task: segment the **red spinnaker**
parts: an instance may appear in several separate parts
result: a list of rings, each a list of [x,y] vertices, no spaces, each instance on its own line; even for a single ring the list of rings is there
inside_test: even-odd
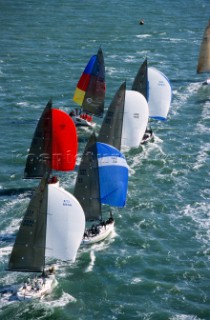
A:
[[[76,128],[74,123],[67,113],[61,110],[56,109],[52,109],[52,170],[65,171],[73,170],[75,166],[77,153],[78,149],[78,144]]]

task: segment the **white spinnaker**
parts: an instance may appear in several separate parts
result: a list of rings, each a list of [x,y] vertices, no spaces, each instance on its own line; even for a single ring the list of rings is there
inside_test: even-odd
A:
[[[155,68],[149,66],[148,71],[148,80],[149,84],[148,97],[149,113],[149,117],[154,118],[158,120],[166,120],[169,110],[171,102],[172,95],[172,91],[170,83],[167,77],[161,72]]]
[[[145,132],[147,126],[149,113],[148,108],[148,104],[146,100],[142,94],[136,91],[132,90],[126,90],[125,96],[124,115],[123,120],[122,139],[121,147],[139,147]]]
[[[46,251],[46,256],[56,258],[64,261],[69,260],[75,260],[77,252],[82,240],[84,234],[85,226],[85,217],[84,212],[81,206],[75,197],[61,187],[59,187],[59,183],[53,184],[48,184],[48,199],[47,222]]]

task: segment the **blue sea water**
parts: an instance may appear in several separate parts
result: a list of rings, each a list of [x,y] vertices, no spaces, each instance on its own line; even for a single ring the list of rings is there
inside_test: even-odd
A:
[[[106,68],[106,107],[108,107],[116,91],[125,79],[129,89],[141,63],[147,56],[149,66],[154,66],[164,73],[170,80],[173,92],[171,108],[166,122],[153,121],[152,125],[155,135],[155,142],[129,151],[125,155],[130,166],[129,187],[126,208],[119,210],[113,209],[116,222],[115,234],[104,242],[87,249],[79,249],[75,263],[59,265],[57,272],[58,285],[53,294],[44,300],[27,303],[0,301],[0,319],[54,319],[87,320],[98,319],[123,320],[127,319],[150,320],[210,320],[210,194],[209,181],[210,153],[210,88],[200,86],[208,75],[197,75],[196,71],[199,49],[204,30],[210,17],[210,0],[175,1],[151,0],[110,1],[94,0],[28,1],[0,0],[0,41],[1,45],[0,62],[0,211],[0,237],[11,236],[16,232],[31,195],[31,190],[37,185],[37,181],[26,181],[22,179],[27,152],[38,120],[48,100],[52,98],[54,107],[69,111],[71,106],[76,106],[72,100],[76,84],[90,56],[96,53],[100,45],[103,49]],[[12,243],[1,240],[0,245],[0,287],[21,283],[23,275],[6,270]],[[61,183],[69,191],[73,190],[76,175],[75,171],[61,175]],[[83,138],[88,136],[90,132],[79,130],[79,156],[84,148]],[[97,119],[97,130],[102,121]],[[144,19],[144,25],[139,25],[140,19]]]

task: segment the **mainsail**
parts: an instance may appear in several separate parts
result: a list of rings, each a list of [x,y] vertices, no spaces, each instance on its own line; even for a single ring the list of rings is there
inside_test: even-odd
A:
[[[45,245],[46,241],[47,207],[48,189],[47,187],[48,175],[45,175],[42,179],[30,202],[25,214],[18,232],[16,238],[11,255],[9,262],[9,270],[14,271],[42,272],[44,268],[45,264]]]
[[[210,72],[210,19],[206,28],[204,32],[202,41],[201,43],[199,55],[197,69],[197,73],[201,73]]]
[[[148,69],[147,58],[146,58],[140,67],[133,82],[132,86],[132,90],[140,92],[145,98],[148,102]]]
[[[66,112],[52,108],[52,101],[50,100],[45,108],[37,125],[32,141],[29,153],[26,162],[24,174],[24,178],[30,179],[31,178],[42,178],[46,171],[56,170],[65,171],[73,170],[75,165],[78,146],[76,128],[74,122]]]
[[[24,178],[41,178],[44,176],[45,172],[51,170],[52,165],[51,161],[52,161],[51,153],[52,155],[52,114],[51,110],[52,106],[52,101],[50,100],[46,106],[39,120],[32,140],[30,149],[29,153],[27,157],[25,169],[24,174]]]
[[[102,142],[108,144],[112,146],[113,146],[119,150],[121,149],[122,127],[123,127],[124,107],[125,100],[126,82],[123,82],[117,91],[107,111],[100,129],[97,141]]]
[[[98,165],[97,158],[96,137],[94,131],[88,141],[84,151],[82,157],[79,167],[74,191],[74,195],[77,199],[81,205],[85,213],[86,220],[101,220],[102,216],[101,209],[100,195]]]
[[[77,104],[81,106],[84,112],[92,114],[96,116],[102,117],[104,112],[104,103],[106,87],[105,86],[105,69],[103,53],[101,48],[99,48],[97,54],[92,56],[88,63],[77,84],[73,99]]]

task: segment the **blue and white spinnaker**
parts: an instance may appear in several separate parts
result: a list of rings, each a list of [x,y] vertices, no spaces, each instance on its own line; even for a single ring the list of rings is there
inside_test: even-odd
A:
[[[99,173],[100,197],[101,203],[111,205],[109,206],[123,207],[125,206],[127,193],[128,183],[128,166],[125,158],[123,154],[116,148],[111,146],[104,143],[96,142],[97,147],[98,165]]]

